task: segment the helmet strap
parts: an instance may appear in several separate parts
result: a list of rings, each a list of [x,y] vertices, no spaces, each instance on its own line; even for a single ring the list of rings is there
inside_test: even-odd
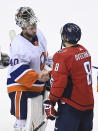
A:
[[[61,46],[61,50],[64,46],[65,47],[67,46],[63,43],[68,42],[66,38],[66,36],[61,35],[61,41],[62,39]]]

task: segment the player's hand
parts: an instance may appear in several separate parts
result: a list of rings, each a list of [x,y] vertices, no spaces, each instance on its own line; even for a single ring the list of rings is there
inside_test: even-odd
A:
[[[45,82],[49,80],[49,72],[45,70],[43,70],[39,75],[38,80],[44,82]]]
[[[55,119],[57,115],[57,113],[55,109],[54,108],[55,103],[54,103],[49,100],[45,100],[44,103],[44,107],[47,118],[47,119],[54,120],[55,120]]]

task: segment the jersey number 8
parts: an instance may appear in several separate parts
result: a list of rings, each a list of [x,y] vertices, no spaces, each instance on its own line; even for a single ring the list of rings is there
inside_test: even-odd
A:
[[[84,63],[84,67],[87,74],[87,83],[88,85],[92,84],[92,72],[91,68],[90,63],[89,61],[85,62]]]

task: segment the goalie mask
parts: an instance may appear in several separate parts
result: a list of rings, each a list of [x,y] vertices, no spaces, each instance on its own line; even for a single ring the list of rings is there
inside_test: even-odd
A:
[[[76,43],[80,40],[81,36],[81,31],[80,27],[75,24],[71,23],[66,23],[68,24],[65,24],[61,30],[61,34],[62,44],[63,46],[65,41],[66,42],[73,44],[78,44]]]
[[[15,20],[17,25],[22,28],[26,28],[36,23],[37,23],[38,20],[34,13],[34,11],[29,7],[20,7],[17,12],[15,16]]]

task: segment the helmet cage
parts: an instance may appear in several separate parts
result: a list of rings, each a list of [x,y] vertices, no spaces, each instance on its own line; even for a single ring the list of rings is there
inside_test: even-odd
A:
[[[34,12],[31,8],[27,7],[22,7],[19,9],[18,10],[15,16],[15,20],[17,25],[22,28],[27,28],[27,27],[32,25],[36,23],[37,23],[38,19],[35,15]]]

